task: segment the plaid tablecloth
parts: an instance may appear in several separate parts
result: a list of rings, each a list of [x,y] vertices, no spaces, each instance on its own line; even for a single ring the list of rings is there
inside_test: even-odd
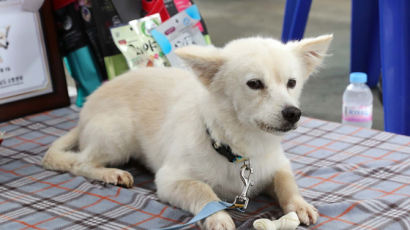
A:
[[[153,182],[153,176],[141,166],[131,163],[123,167],[134,175],[135,183],[134,188],[127,189],[90,180],[70,174],[44,170],[40,165],[40,160],[51,142],[75,126],[78,118],[78,108],[69,107],[27,117],[0,124],[0,131],[7,131],[7,137],[0,147],[0,229],[149,229],[171,225],[188,221],[192,216],[188,213],[175,208],[158,200]],[[294,171],[303,196],[319,209],[320,217],[317,224],[308,229],[410,229],[410,137],[402,136],[384,132],[359,128],[304,117],[300,127],[285,137],[283,144],[293,164]],[[246,213],[230,211],[239,229],[250,229],[254,220],[258,218],[279,218],[282,214],[276,201],[266,196],[260,196],[252,200]],[[305,225],[298,229],[307,229]]]

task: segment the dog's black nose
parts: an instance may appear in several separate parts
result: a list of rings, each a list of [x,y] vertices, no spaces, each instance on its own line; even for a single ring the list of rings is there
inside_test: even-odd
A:
[[[293,106],[287,106],[289,107],[284,107],[286,108],[282,110],[282,115],[285,120],[293,124],[294,123],[296,123],[300,118],[301,114],[301,110]]]

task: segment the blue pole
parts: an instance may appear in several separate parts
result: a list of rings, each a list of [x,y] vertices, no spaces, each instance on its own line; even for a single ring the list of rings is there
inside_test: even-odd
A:
[[[296,1],[298,0],[287,0],[285,6],[284,18],[282,32],[282,37],[281,39],[283,43],[286,43],[289,39],[289,35],[292,23],[294,12],[295,14]]]
[[[381,70],[379,44],[379,14],[377,1],[371,0],[352,0],[351,32],[350,72],[365,72],[368,76],[368,80],[367,84],[372,88],[376,86],[378,82]]]
[[[307,22],[312,0],[287,0],[286,2],[284,19],[282,37],[282,42],[286,43],[287,41],[294,40],[301,40],[303,37],[305,29]]]
[[[400,134],[410,135],[410,13],[410,2],[407,0],[379,0],[380,30],[380,43],[382,67],[383,87],[383,98],[385,122],[385,130]]]

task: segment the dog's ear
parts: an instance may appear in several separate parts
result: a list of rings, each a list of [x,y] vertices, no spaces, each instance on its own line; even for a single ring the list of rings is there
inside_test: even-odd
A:
[[[327,51],[331,42],[333,38],[333,34],[327,34],[329,35],[324,35],[314,38],[307,38],[295,43],[290,43],[289,45],[293,46],[294,49],[303,60],[303,64],[305,65],[306,71],[306,77],[312,74],[322,63],[325,56],[327,56]]]
[[[213,46],[204,46],[190,45],[192,46],[187,46],[175,50],[175,53],[187,63],[197,75],[200,81],[204,83],[207,87],[211,83],[213,76],[218,72],[220,67],[224,64],[225,60],[221,53],[221,49],[217,48]]]

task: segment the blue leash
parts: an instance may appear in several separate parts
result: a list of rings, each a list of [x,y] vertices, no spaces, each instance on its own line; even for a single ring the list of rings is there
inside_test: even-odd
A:
[[[234,204],[222,201],[212,201],[205,205],[205,207],[194,217],[188,222],[184,224],[181,224],[163,228],[157,230],[171,230],[178,229],[194,224],[199,221],[206,218],[211,215],[217,212],[222,210],[227,209],[234,207]]]
[[[235,201],[232,203],[221,201],[212,201],[205,205],[199,213],[195,216],[188,222],[184,224],[181,224],[159,229],[157,230],[168,230],[179,229],[193,224],[219,211],[227,209],[236,209],[242,212],[246,209],[249,201],[247,194],[250,186],[254,185],[249,178],[253,171],[253,170],[250,166],[249,160],[245,159],[243,160],[244,164],[241,168],[240,176],[242,181],[244,185],[243,190],[241,194],[235,197]],[[248,175],[245,173],[248,172]]]

